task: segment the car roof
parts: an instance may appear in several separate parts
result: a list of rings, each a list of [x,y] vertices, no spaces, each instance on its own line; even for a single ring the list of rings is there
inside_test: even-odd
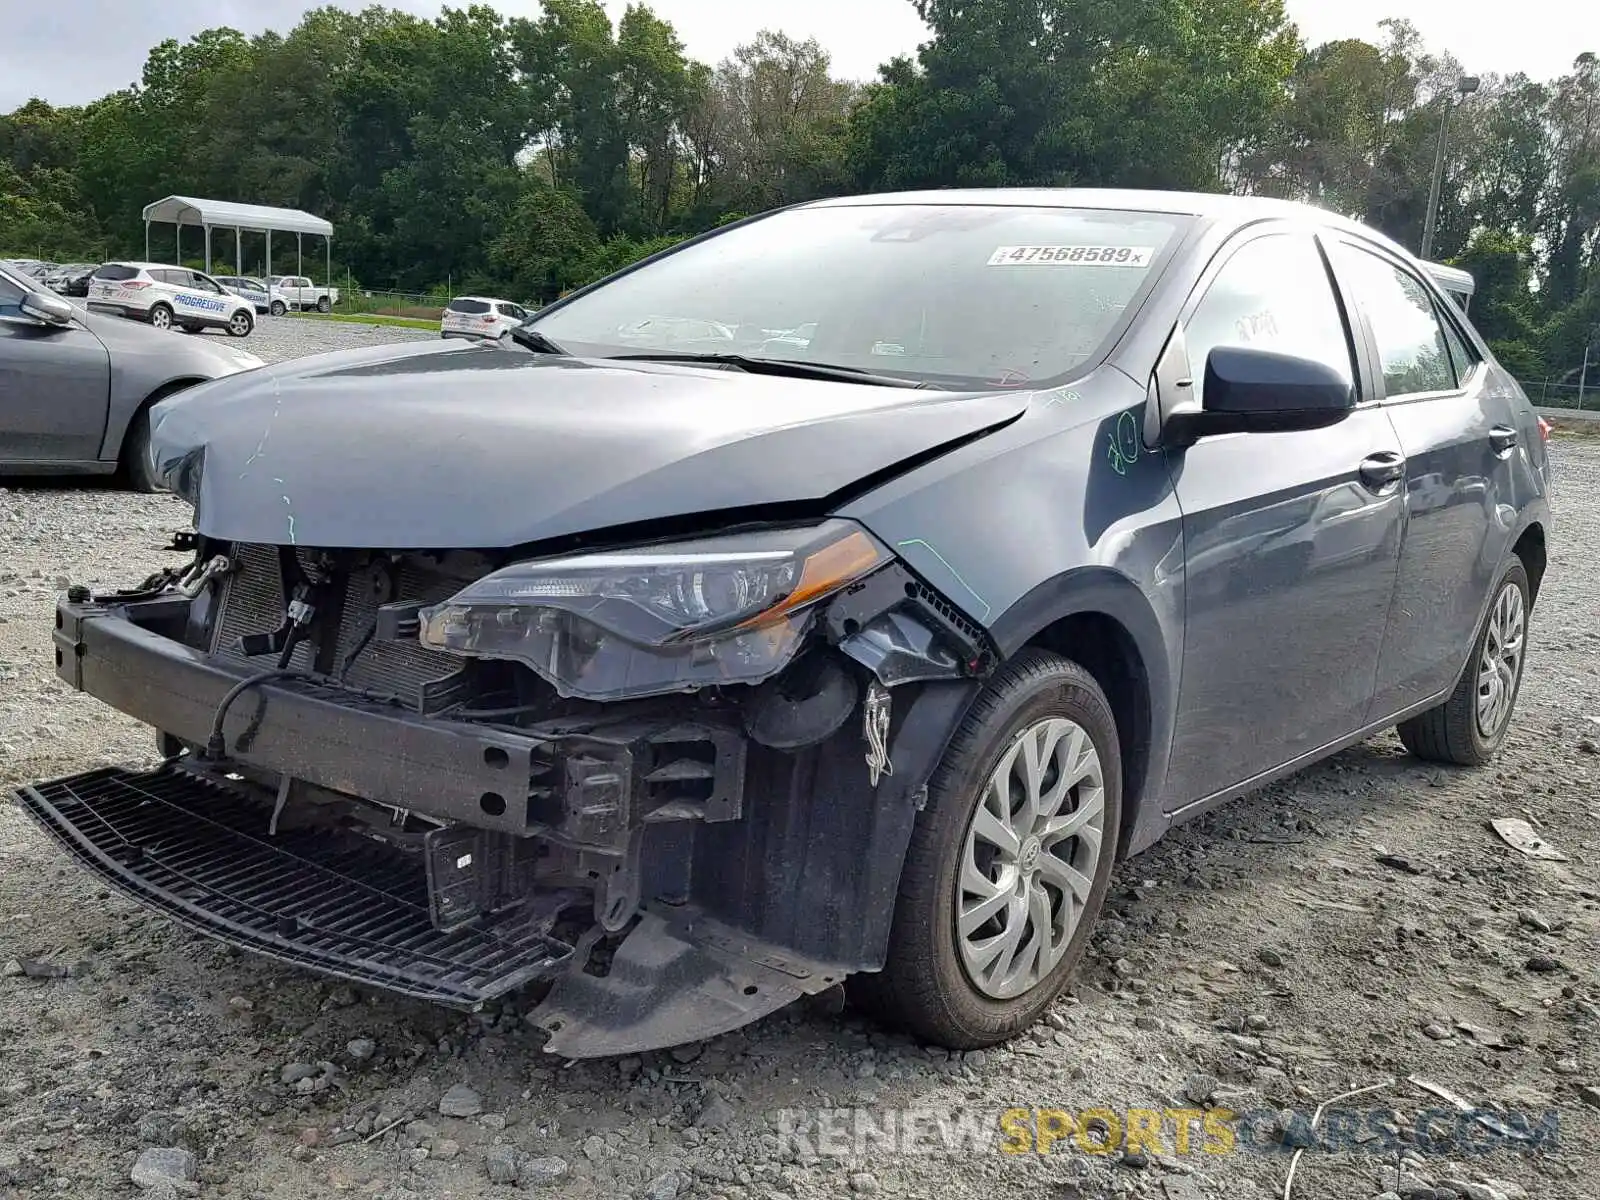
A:
[[[487,303],[516,303],[512,301],[502,298],[472,295],[463,295],[452,297],[450,303],[460,300],[469,300]]]
[[[806,208],[858,207],[900,205],[1006,206],[1057,208],[1090,208],[1197,217],[1240,225],[1267,219],[1309,221],[1381,242],[1393,248],[1400,248],[1377,230],[1335,212],[1311,204],[1267,197],[1144,189],[1086,188],[966,188],[882,193],[818,200],[799,206]]]

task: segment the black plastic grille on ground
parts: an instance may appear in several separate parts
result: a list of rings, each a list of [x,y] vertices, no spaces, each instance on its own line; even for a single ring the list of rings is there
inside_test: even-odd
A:
[[[326,830],[292,830],[267,838],[267,809],[239,792],[169,767],[142,775],[111,767],[23,788],[17,793],[26,811],[84,865],[136,900],[198,931],[296,965],[445,1005],[469,1008],[557,970],[571,955],[571,948],[513,921],[483,922],[445,934],[432,927],[423,860],[363,837]]]

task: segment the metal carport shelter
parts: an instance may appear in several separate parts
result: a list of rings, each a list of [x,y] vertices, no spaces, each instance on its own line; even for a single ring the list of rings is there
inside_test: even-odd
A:
[[[150,259],[150,225],[157,222],[174,224],[179,259],[181,255],[181,229],[183,225],[199,226],[205,230],[205,270],[211,272],[211,232],[214,228],[233,229],[235,233],[235,269],[242,274],[242,231],[263,232],[266,236],[266,274],[271,275],[271,248],[273,231],[296,234],[297,274],[302,274],[302,237],[307,234],[323,237],[326,249],[327,283],[331,287],[331,239],[334,231],[331,223],[304,211],[182,196],[170,196],[146,206],[142,212],[146,227],[146,260]]]

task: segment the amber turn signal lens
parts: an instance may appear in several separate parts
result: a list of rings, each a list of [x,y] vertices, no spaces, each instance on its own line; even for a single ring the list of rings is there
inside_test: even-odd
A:
[[[799,580],[793,590],[777,604],[743,623],[740,628],[759,627],[779,619],[861,578],[888,561],[888,555],[872,538],[858,530],[817,550],[805,560]]]

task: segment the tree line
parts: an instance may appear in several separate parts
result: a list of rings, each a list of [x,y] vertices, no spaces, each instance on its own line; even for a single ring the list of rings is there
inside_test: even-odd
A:
[[[1525,379],[1570,376],[1600,322],[1600,62],[1585,52],[1556,80],[1486,73],[1464,94],[1461,63],[1426,46],[1406,20],[1383,21],[1379,38],[1306,45],[1277,0],[913,0],[931,34],[915,55],[893,59],[868,83],[836,78],[823,46],[765,31],[715,67],[689,58],[673,27],[641,2],[613,23],[598,0],[544,0],[537,18],[509,18],[486,6],[448,9],[432,21],[390,8],[312,10],[288,33],[214,29],[151,49],[139,83],[77,108],[33,100],[0,119],[0,252],[67,259],[143,252],[142,205],[172,193],[308,209],[334,221],[336,264],[367,287],[419,291],[441,284],[543,301],[684,237],[773,206],[856,191],[949,186],[1100,185],[1232,191],[1307,200],[1368,222],[1415,250],[1420,245],[1442,123],[1450,127],[1433,253],[1478,277],[1474,316],[1508,366]]]

